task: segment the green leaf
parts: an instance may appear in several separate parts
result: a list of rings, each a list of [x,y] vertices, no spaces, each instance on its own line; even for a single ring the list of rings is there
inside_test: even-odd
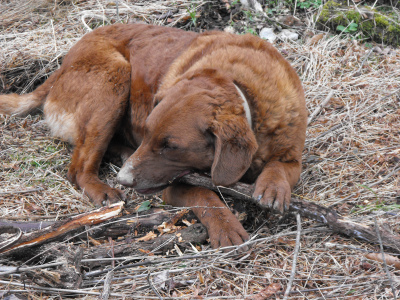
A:
[[[347,28],[342,25],[338,25],[336,29],[338,31],[346,32]]]
[[[348,26],[348,30],[353,32],[358,30],[358,24],[356,23],[352,23]]]
[[[151,203],[148,199],[147,201],[144,201],[140,206],[137,211],[138,212],[146,211],[150,209],[151,205]]]

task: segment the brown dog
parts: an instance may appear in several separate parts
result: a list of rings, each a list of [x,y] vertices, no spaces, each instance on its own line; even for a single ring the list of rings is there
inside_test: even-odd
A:
[[[22,115],[42,106],[53,134],[75,145],[68,176],[69,180],[81,188],[95,204],[100,205],[106,200],[113,202],[123,199],[124,194],[100,181],[98,177],[99,165],[106,151],[120,155],[125,162],[117,177],[119,182],[142,193],[153,193],[164,189],[164,201],[172,205],[193,207],[193,211],[207,228],[213,247],[226,246],[243,243],[249,236],[239,222],[214,192],[203,188],[175,184],[174,180],[194,170],[210,171],[215,185],[230,185],[241,179],[250,182],[256,182],[254,196],[264,205],[282,212],[289,207],[292,189],[301,173],[301,154],[304,146],[307,115],[303,91],[299,78],[286,60],[268,43],[252,35],[239,36],[221,32],[210,32],[199,34],[169,28],[138,24],[126,25],[119,24],[100,28],[84,36],[67,54],[60,69],[53,73],[46,82],[32,93],[19,96],[15,94],[0,96],[0,113]]]

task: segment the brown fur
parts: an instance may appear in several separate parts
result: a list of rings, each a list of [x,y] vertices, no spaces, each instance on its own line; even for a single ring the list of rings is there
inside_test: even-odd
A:
[[[272,207],[281,212],[288,208],[292,188],[298,180],[301,172],[301,153],[304,146],[306,123],[306,111],[303,91],[298,77],[287,61],[268,43],[251,35],[239,36],[221,32],[197,34],[176,29],[139,24],[125,25],[119,24],[100,28],[84,36],[67,54],[62,65],[44,84],[31,94],[19,96],[14,94],[0,96],[0,114],[25,114],[42,104],[52,133],[76,145],[67,177],[82,189],[94,203],[99,205],[106,200],[113,202],[124,198],[124,194],[100,181],[98,177],[99,165],[106,151],[120,154],[125,161],[118,176],[119,182],[145,193],[164,189],[164,201],[176,206],[195,206],[193,210],[208,230],[213,248],[241,243],[249,237],[242,226],[213,192],[202,188],[173,184],[174,179],[194,170],[210,171],[215,185],[229,185],[239,180],[256,182],[254,195],[263,205]],[[252,116],[251,127],[246,118],[242,100],[235,85],[245,94]]]

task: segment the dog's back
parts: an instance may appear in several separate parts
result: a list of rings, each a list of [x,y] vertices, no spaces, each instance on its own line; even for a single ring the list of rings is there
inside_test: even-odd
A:
[[[133,24],[127,25],[117,24],[112,26],[101,27],[86,35],[72,47],[64,59],[60,69],[56,70],[44,83],[31,93],[20,95],[16,94],[0,95],[0,114],[24,116],[36,110],[43,110],[53,135],[74,144],[79,134],[77,123],[88,114],[92,113],[92,108],[84,109],[80,102],[93,100],[93,92],[97,87],[111,82],[115,85],[113,89],[118,93],[118,89],[130,89],[129,83],[123,78],[125,73],[128,77],[138,75],[150,86],[145,87],[154,93],[158,88],[158,84],[172,62],[188,45],[197,34],[192,32],[183,32],[177,29],[141,24]],[[108,97],[97,97],[95,106],[101,105],[100,101],[107,101]],[[96,79],[94,83],[90,78],[95,74]],[[87,93],[91,93],[91,97],[86,97]],[[126,93],[126,102],[130,93]],[[135,101],[133,94],[130,101]]]

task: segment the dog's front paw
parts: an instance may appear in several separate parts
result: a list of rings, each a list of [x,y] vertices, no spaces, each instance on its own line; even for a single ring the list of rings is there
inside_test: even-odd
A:
[[[79,177],[78,184],[79,186],[89,198],[92,203],[97,207],[108,205],[108,204],[126,200],[126,196],[123,191],[115,188],[112,188],[108,185],[96,178],[92,178],[83,180]]]
[[[238,220],[233,214],[229,212],[229,214],[223,218],[219,218],[214,222],[207,227],[208,232],[212,248],[216,249],[225,247],[236,246],[240,245],[249,240],[249,235]],[[247,246],[238,247],[238,251],[241,252],[247,251],[250,248]],[[231,249],[227,249],[228,252]]]
[[[289,209],[291,198],[291,188],[289,184],[286,180],[269,180],[268,182],[261,180],[257,180],[255,190],[253,196],[262,206],[267,207],[274,210],[279,212],[282,214]]]
[[[87,194],[93,204],[97,207],[105,206],[114,203],[126,200],[126,196],[124,192],[118,189],[109,187],[108,185],[104,184],[102,185],[105,185],[100,188],[92,189],[89,194],[89,192],[85,190],[85,194]]]

